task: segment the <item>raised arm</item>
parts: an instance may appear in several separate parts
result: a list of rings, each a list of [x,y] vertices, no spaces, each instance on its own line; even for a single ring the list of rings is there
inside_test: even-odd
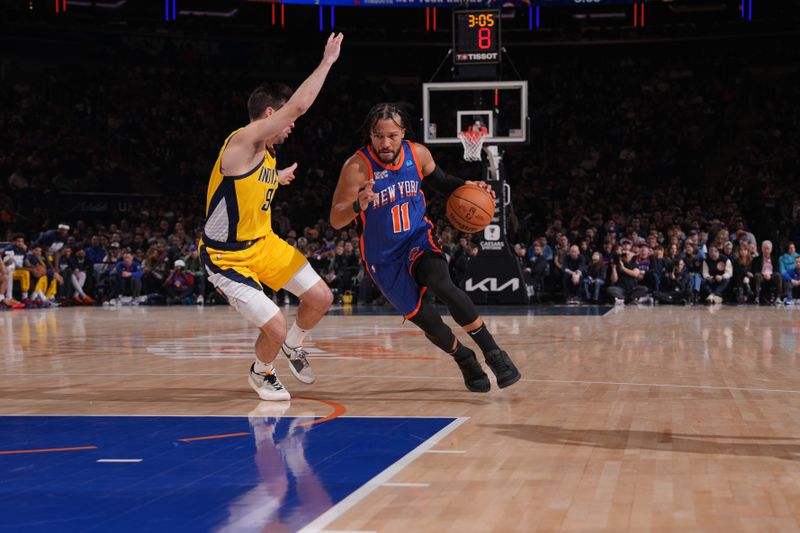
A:
[[[343,34],[332,34],[328,38],[321,63],[298,88],[287,102],[271,116],[253,121],[231,138],[223,156],[222,166],[226,169],[237,167],[239,162],[243,159],[248,160],[255,150],[262,150],[265,143],[289,127],[294,121],[307,112],[317,97],[333,64],[338,59],[343,38]]]
[[[354,220],[359,212],[368,208],[370,202],[374,201],[376,194],[371,190],[374,183],[371,179],[369,169],[366,162],[359,155],[353,155],[344,164],[333,196],[330,214],[330,223],[335,229],[339,229],[347,225]]]

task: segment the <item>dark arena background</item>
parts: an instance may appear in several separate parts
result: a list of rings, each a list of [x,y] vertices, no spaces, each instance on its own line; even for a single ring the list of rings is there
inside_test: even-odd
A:
[[[0,531],[318,531],[337,532],[676,531],[800,531],[800,217],[800,0],[534,0],[518,2],[423,0],[0,0]],[[314,289],[330,295],[331,307],[309,333],[300,328],[308,294],[264,285],[231,268],[225,282],[245,285],[281,319],[258,327],[219,277],[221,253],[209,253],[209,180],[227,136],[248,123],[248,96],[264,82],[284,82],[295,91],[320,63],[331,32],[345,38],[317,98],[275,150],[278,170],[297,163],[293,180],[267,199],[272,232],[322,279]],[[497,198],[489,225],[468,234],[458,231],[446,214],[447,200],[420,165],[422,148],[403,148],[396,168],[372,162],[374,183],[402,174],[421,177],[431,245],[445,258],[452,285],[445,291],[431,290],[410,315],[396,309],[391,295],[420,279],[416,247],[392,286],[366,258],[363,225],[378,203],[347,211],[359,221],[335,229],[330,208],[346,161],[367,142],[360,128],[372,106],[392,102],[411,118],[404,137],[425,146],[446,175],[487,183]],[[417,317],[421,308],[441,315],[460,343],[452,358]],[[489,393],[471,392],[459,354],[474,350],[491,380]],[[507,386],[487,347],[501,348],[522,376]],[[292,400],[263,400],[262,392],[279,375]],[[273,370],[253,363],[270,341],[281,346]],[[455,297],[481,315],[471,326],[450,310]],[[408,205],[393,210],[395,233],[408,230]],[[317,376],[313,384],[297,379],[304,356]]]

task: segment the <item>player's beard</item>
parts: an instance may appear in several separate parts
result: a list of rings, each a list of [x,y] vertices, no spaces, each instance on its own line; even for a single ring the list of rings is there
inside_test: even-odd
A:
[[[376,150],[375,151],[378,157],[382,163],[387,164],[391,164],[395,162],[399,155],[402,146],[395,151],[391,152],[380,152]]]

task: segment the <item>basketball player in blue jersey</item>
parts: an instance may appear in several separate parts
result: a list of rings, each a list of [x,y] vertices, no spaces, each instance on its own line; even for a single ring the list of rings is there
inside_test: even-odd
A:
[[[429,291],[447,305],[452,317],[470,336],[483,351],[486,363],[496,376],[498,386],[504,388],[518,381],[521,375],[508,355],[498,347],[469,297],[453,283],[433,225],[425,215],[426,205],[421,186],[423,181],[437,191],[446,195],[465,183],[473,183],[494,195],[490,186],[483,182],[468,182],[447,174],[438,167],[425,146],[404,139],[410,123],[404,112],[394,105],[385,103],[374,106],[368,114],[363,127],[366,144],[344,163],[333,199],[330,218],[332,224],[337,230],[355,219],[360,236],[362,257],[371,276],[384,295],[406,318],[422,329],[431,342],[454,358],[462,373],[467,389],[473,392],[489,392],[491,383],[472,350],[462,345],[435,309]]]
[[[199,248],[201,259],[209,275],[208,280],[226,296],[233,307],[260,330],[255,346],[256,361],[251,365],[248,382],[262,400],[289,400],[290,396],[274,372],[273,363],[279,350],[288,358],[290,371],[303,383],[312,383],[315,379],[301,345],[308,331],[316,325],[332,303],[332,292],[309,264],[303,254],[276,235],[271,228],[271,205],[278,187],[287,185],[293,180],[295,165],[277,171],[274,147],[286,139],[294,126],[294,121],[305,113],[317,97],[332,66],[338,58],[343,36],[330,34],[321,63],[293,94],[286,85],[275,83],[265,84],[255,90],[248,99],[249,124],[231,133],[226,140],[212,170],[207,193],[206,222]],[[300,299],[296,320],[288,332],[285,319],[276,305],[264,294],[262,283],[277,291],[283,287]]]

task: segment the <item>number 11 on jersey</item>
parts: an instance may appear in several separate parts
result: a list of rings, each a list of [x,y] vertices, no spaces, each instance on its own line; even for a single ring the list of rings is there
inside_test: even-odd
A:
[[[410,229],[410,222],[408,210],[408,202],[404,202],[403,204],[393,206],[391,209],[394,233],[399,233],[407,231]]]

